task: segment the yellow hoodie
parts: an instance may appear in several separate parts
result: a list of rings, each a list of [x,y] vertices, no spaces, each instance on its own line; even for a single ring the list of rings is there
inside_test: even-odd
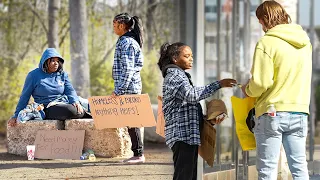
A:
[[[245,90],[248,96],[257,98],[255,106],[256,112],[256,118],[267,112],[268,107],[270,104],[274,104],[277,111],[285,111],[309,113],[310,94],[311,86],[312,62],[312,47],[308,36],[300,25],[292,24],[282,24],[276,26],[268,31],[259,41],[256,46],[254,56],[251,72],[252,76]]]

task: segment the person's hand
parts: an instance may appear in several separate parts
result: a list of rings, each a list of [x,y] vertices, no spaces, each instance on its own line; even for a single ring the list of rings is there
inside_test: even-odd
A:
[[[242,85],[241,88],[242,91],[246,98],[247,97],[249,96],[247,95],[245,90],[250,80],[251,79],[249,79],[246,84]]]
[[[112,92],[111,96],[113,97],[111,98],[115,98],[119,95],[115,94],[115,92]]]
[[[12,118],[8,120],[8,126],[12,127],[16,126],[17,122],[17,118]]]
[[[219,124],[228,116],[224,113],[223,113],[219,115],[215,118],[215,124]]]
[[[77,110],[78,115],[79,114],[82,114],[84,112],[83,108],[80,103],[76,102],[78,103],[73,103],[73,106],[75,106]]]
[[[233,87],[236,83],[237,85],[237,81],[233,79],[223,79],[219,81],[222,88],[227,87]]]

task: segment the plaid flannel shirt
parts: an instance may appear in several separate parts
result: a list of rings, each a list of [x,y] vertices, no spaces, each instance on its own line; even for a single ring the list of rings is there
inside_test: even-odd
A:
[[[165,133],[166,143],[171,149],[176,141],[182,141],[190,145],[200,145],[200,138],[199,117],[197,104],[202,100],[208,97],[221,88],[219,81],[200,87],[195,87],[191,85],[187,76],[183,70],[178,68],[168,68],[166,75],[164,79],[163,88],[163,106],[162,106],[165,118]]]
[[[112,75],[114,80],[114,88],[115,86],[114,92],[116,95],[131,94],[141,94],[142,88],[142,83],[140,74],[143,64],[143,55],[140,47],[136,40],[131,37],[125,36],[121,36],[118,40],[116,44],[116,49],[115,49],[113,69]]]

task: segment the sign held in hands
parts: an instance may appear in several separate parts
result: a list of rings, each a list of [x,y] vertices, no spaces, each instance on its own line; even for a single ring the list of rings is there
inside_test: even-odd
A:
[[[158,107],[157,120],[156,129],[156,133],[162,137],[166,138],[165,137],[165,123],[164,114],[162,110],[162,97],[160,96],[158,96]]]
[[[95,126],[97,129],[112,128],[117,128],[129,126],[130,127],[150,127],[156,125],[149,97],[147,94],[143,94],[139,95],[132,95],[110,96],[94,96],[89,98],[89,102],[91,113],[93,117]]]

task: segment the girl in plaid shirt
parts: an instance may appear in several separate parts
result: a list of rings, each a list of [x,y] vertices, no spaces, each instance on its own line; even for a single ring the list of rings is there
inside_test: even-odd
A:
[[[160,57],[158,64],[164,78],[163,87],[163,110],[165,118],[165,133],[166,143],[173,152],[174,170],[174,180],[197,180],[197,170],[198,148],[200,144],[200,126],[202,126],[203,120],[202,108],[199,101],[204,99],[212,95],[219,89],[223,87],[231,87],[237,82],[232,79],[225,79],[217,81],[202,87],[195,87],[192,83],[190,74],[184,71],[192,68],[193,62],[192,52],[190,47],[182,43],[178,42],[170,45],[171,44],[166,43],[161,46]]]
[[[143,59],[142,52],[141,48],[143,43],[142,32],[142,28],[140,20],[137,16],[131,16],[127,13],[123,13],[116,16],[113,21],[113,25],[114,33],[120,37],[117,42],[114,56],[113,73],[112,73],[114,81],[114,91],[112,95],[115,96],[127,94],[141,94],[142,86],[140,72],[142,68],[143,64]],[[131,139],[132,144],[131,148],[134,154],[134,156],[128,159],[124,160],[125,163],[141,163],[145,162],[145,158],[143,154],[143,147],[141,135],[139,128],[127,128]]]

